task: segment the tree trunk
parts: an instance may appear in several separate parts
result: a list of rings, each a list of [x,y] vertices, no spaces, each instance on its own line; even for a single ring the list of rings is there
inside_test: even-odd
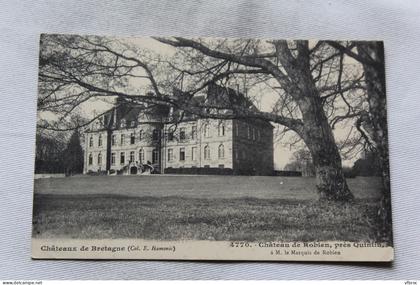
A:
[[[303,132],[302,136],[311,153],[312,159],[315,167],[317,188],[321,200],[348,202],[353,200],[355,196],[350,192],[343,172],[340,154],[334,138],[333,133],[322,107],[319,97],[312,96],[301,102],[300,107],[304,120]]]
[[[369,113],[370,117],[368,122],[372,127],[369,134],[373,139],[378,156],[382,174],[383,186],[383,193],[380,207],[377,214],[381,224],[379,231],[379,238],[392,243],[392,228],[391,207],[390,186],[389,163],[388,138],[387,121],[386,92],[384,58],[384,50],[382,42],[359,42],[357,45],[358,54],[364,60],[362,63],[364,68],[367,87],[367,91],[369,107]],[[376,63],[372,64],[372,60]]]

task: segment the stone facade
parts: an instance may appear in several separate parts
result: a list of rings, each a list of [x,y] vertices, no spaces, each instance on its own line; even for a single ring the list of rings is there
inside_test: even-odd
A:
[[[257,120],[225,120],[196,118],[191,116],[175,124],[170,123],[167,119],[173,111],[169,110],[150,110],[146,113],[136,106],[132,108],[114,108],[85,131],[85,150],[84,173],[95,172],[101,172],[111,174],[139,174],[152,171],[164,173],[165,169],[184,168],[217,168],[232,169],[233,174],[256,175],[273,175],[273,128],[270,123]]]

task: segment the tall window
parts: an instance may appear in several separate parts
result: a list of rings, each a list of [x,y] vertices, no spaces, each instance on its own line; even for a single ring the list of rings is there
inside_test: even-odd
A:
[[[121,152],[120,155],[120,163],[121,165],[125,164],[125,152]]]
[[[191,159],[194,161],[197,159],[197,147],[192,147]]]
[[[153,136],[152,137],[153,141],[157,141],[159,138],[159,130],[158,129],[154,129],[153,132]]]
[[[135,135],[136,134],[132,133],[130,135],[130,144],[135,144]]]
[[[144,162],[144,150],[142,147],[139,151],[139,162],[142,163]]]
[[[102,136],[100,133],[98,140],[98,145],[99,147],[102,146]]]
[[[111,165],[115,165],[116,163],[116,155],[117,154],[113,153],[111,155]]]
[[[252,131],[252,138],[255,142],[256,138],[256,130],[253,126]]]
[[[159,157],[159,153],[157,149],[153,149],[152,156],[152,163],[154,164],[158,163]]]
[[[208,159],[206,160],[210,159],[210,148],[207,144],[204,148],[204,159]]]
[[[89,165],[92,165],[93,163],[93,155],[91,154],[89,154],[89,158],[88,161]]]
[[[185,161],[185,148],[180,148],[179,160],[181,161]]]
[[[98,165],[102,165],[102,155],[103,154],[99,153],[97,159],[97,161]]]
[[[218,156],[220,159],[224,158],[225,155],[224,146],[223,144],[220,144],[218,148]]]
[[[247,138],[250,139],[251,139],[251,126],[249,125],[247,125]]]
[[[173,141],[174,140],[174,136],[173,132],[170,131],[168,134],[168,141]]]
[[[89,147],[93,147],[93,136],[90,136],[89,143]]]
[[[135,152],[134,151],[130,151],[130,162],[134,162],[135,160]]]
[[[186,131],[185,127],[181,127],[183,128],[180,128],[180,140],[185,140],[186,138]]]
[[[195,125],[192,126],[192,131],[191,136],[192,140],[195,140],[197,136],[197,126]]]
[[[220,122],[218,126],[218,135],[221,136],[225,136],[225,126],[224,122]]]
[[[168,149],[168,161],[173,161],[173,149]]]
[[[210,137],[210,133],[209,124],[206,123],[203,127],[204,129],[204,137]]]
[[[111,140],[112,147],[113,146],[117,145],[116,144],[116,135],[112,135]]]
[[[125,144],[125,135],[123,134],[121,134],[120,140],[120,144],[123,145]]]
[[[139,141],[141,141],[144,137],[144,131],[142,130],[140,130],[139,135]]]

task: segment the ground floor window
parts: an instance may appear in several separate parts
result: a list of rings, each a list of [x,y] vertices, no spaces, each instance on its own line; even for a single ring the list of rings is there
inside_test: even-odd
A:
[[[97,160],[99,166],[100,165],[102,164],[102,154],[100,153],[99,152]]]
[[[210,148],[207,144],[204,148],[204,159],[210,159]]]
[[[123,164],[121,165],[125,164],[125,154],[126,153],[122,152],[120,154],[120,164]]]
[[[180,161],[185,161],[185,148],[180,148],[180,158],[179,156]]]
[[[152,156],[152,163],[154,164],[158,163],[159,157],[159,153],[157,149],[153,149]]]
[[[116,155],[117,154],[113,153],[111,155],[111,164],[114,165],[115,165],[116,161]]]
[[[130,162],[134,162],[135,158],[135,152],[134,151],[130,151]]]
[[[218,157],[220,158],[224,158],[225,154],[224,145],[222,144],[220,144],[218,148]]]
[[[92,165],[93,163],[93,156],[94,155],[90,154],[89,155],[88,161],[89,165]]]
[[[172,161],[173,159],[173,149],[168,149],[168,161]]]
[[[197,159],[197,147],[192,147],[191,159],[194,161]]]
[[[139,150],[139,162],[142,163],[143,163],[144,159],[144,149],[143,148]]]

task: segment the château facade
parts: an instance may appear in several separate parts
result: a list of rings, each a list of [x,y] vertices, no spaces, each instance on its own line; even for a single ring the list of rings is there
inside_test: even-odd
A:
[[[84,155],[84,173],[99,172],[110,174],[133,175],[152,172],[159,173],[212,173],[258,175],[272,175],[274,170],[273,161],[273,128],[271,124],[262,120],[216,119],[207,119],[185,114],[181,120],[174,124],[172,118],[177,115],[174,109],[160,106],[151,108],[144,106],[130,106],[130,104],[123,104],[117,100],[118,107],[113,108],[103,116],[92,123],[90,127],[84,133],[85,138]],[[223,92],[218,85],[209,86],[208,95],[197,100],[208,101],[214,92]],[[228,92],[234,92],[231,88]]]

